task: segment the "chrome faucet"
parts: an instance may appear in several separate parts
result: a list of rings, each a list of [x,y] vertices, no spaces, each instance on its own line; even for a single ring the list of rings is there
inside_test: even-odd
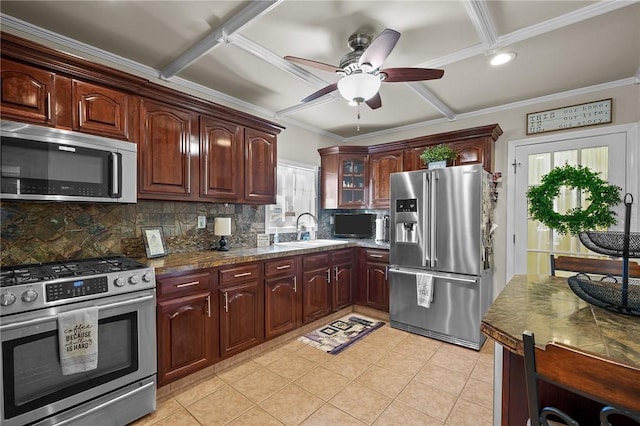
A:
[[[317,232],[318,225],[318,221],[317,217],[312,214],[308,212],[306,212],[299,215],[296,220],[296,238],[297,240],[301,240],[301,236],[302,232],[299,229],[299,222],[301,217],[307,215],[311,216],[313,219],[315,224],[315,228],[314,233]],[[311,234],[309,239],[315,239],[315,235],[314,238],[311,238]]]

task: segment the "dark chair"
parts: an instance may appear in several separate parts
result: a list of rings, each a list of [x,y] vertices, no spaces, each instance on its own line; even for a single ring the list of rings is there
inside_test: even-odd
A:
[[[554,343],[548,343],[545,349],[536,348],[534,336],[532,332],[526,330],[523,334],[526,384],[527,388],[529,415],[531,426],[548,426],[552,424],[566,424],[572,426],[578,426],[577,422],[566,413],[554,407],[542,407],[539,400],[538,380],[542,380],[593,400],[605,406],[600,410],[599,421],[601,426],[610,426],[610,415],[620,415],[640,423],[640,370],[610,361]],[[606,370],[601,367],[604,362],[609,363]],[[565,423],[554,423],[553,419],[559,419]],[[595,419],[590,424],[598,423]]]
[[[552,254],[550,258],[551,277],[556,275],[556,270],[561,271],[567,271],[579,273],[606,275],[622,276],[623,261],[619,260],[585,258],[569,256],[558,256],[557,258]],[[629,261],[629,277],[640,277],[640,264],[633,261]]]

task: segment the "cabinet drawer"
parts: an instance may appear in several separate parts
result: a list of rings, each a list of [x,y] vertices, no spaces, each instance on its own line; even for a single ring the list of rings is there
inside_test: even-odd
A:
[[[374,262],[389,263],[389,252],[384,250],[366,249],[365,252],[366,262]]]
[[[171,297],[177,297],[194,292],[210,289],[210,277],[208,272],[200,272],[191,274],[181,275],[164,278],[157,278],[157,288],[159,292],[159,298],[170,296]]]
[[[302,260],[304,269],[310,269],[320,267],[329,267],[329,253],[325,252],[326,253],[321,253],[310,255],[305,255]]]
[[[232,268],[221,269],[219,272],[219,282],[220,286],[224,286],[244,282],[250,280],[258,279],[259,275],[259,263],[251,263],[253,264],[244,265]]]
[[[271,261],[266,261],[264,265],[264,271],[265,277],[269,277],[283,274],[288,273],[296,273],[296,265],[295,258],[285,258]]]
[[[349,263],[353,261],[353,249],[343,249],[341,250],[336,250],[332,252],[332,261],[334,264],[339,263]]]

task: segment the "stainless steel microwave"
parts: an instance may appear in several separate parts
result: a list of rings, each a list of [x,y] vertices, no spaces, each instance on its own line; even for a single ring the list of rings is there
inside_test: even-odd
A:
[[[70,131],[16,122],[2,121],[0,125],[0,139],[1,159],[0,176],[1,198],[9,200],[61,201],[130,203],[135,203],[137,195],[137,159],[137,145],[132,143]]]

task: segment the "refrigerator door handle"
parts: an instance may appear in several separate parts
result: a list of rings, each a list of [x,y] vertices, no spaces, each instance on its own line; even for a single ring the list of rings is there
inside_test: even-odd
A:
[[[424,249],[423,266],[430,267],[431,263],[430,241],[431,237],[431,227],[426,223],[427,213],[429,210],[429,201],[430,179],[430,173],[426,171],[423,175],[423,185],[422,202],[423,200],[422,213],[419,220],[423,223],[420,224],[423,233],[422,238],[422,245]]]
[[[429,244],[430,262],[429,264],[430,268],[435,268],[437,264],[436,241],[436,226],[437,222],[436,211],[436,204],[437,190],[438,180],[437,173],[434,173],[431,180],[431,184],[429,189],[430,193],[430,210],[429,214],[430,218],[429,220],[430,236]]]
[[[452,276],[436,274],[430,273],[429,271],[425,271],[410,269],[405,269],[397,267],[389,267],[389,272],[394,273],[399,273],[411,275],[415,275],[421,273],[425,273],[434,277],[435,278],[439,278],[453,281],[457,281],[471,283],[476,283],[478,278],[467,278]]]

